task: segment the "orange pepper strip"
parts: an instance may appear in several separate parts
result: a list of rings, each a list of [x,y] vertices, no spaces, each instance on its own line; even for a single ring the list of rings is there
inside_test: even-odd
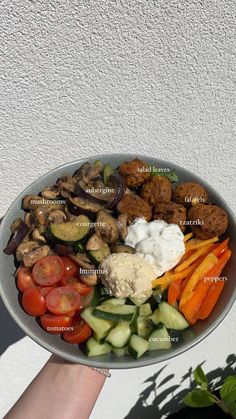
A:
[[[225,281],[218,281],[216,282],[211,284],[211,286],[201,307],[197,317],[202,320],[206,319],[210,315],[218,300],[222,292],[225,285]],[[217,276],[219,276],[221,272],[231,256],[232,252],[228,248],[222,255],[219,260],[219,264],[220,262],[222,263],[222,267],[220,271]]]
[[[217,256],[218,256],[222,253],[226,251],[228,247],[229,238],[228,238],[225,240],[216,247],[212,252]]]
[[[217,264],[218,260],[218,258],[212,253],[208,253],[201,263],[200,264],[194,271],[189,280],[181,296],[180,303],[180,307],[182,310],[183,305],[190,299],[196,287],[201,280],[207,273],[211,268]]]
[[[188,277],[184,279],[181,284],[180,291],[180,293],[179,300],[181,296],[190,278]]]
[[[177,265],[176,266],[176,267],[180,265],[183,261],[187,260],[194,252],[196,250],[191,250],[184,253],[184,254]]]
[[[204,257],[203,255],[202,257],[197,259],[191,266],[180,272],[181,273],[172,274],[171,278],[174,279],[170,284],[169,286],[168,293],[168,303],[171,304],[175,304],[177,299],[178,300],[179,300],[184,289],[192,274],[195,270],[200,264],[203,261]]]
[[[211,244],[216,242],[220,239],[216,236],[213,237],[209,239],[205,240],[203,240],[193,239],[186,243],[185,248],[186,246],[186,251],[190,251],[191,250],[200,248],[209,244]]]
[[[171,273],[173,272],[169,271],[167,272],[161,277],[157,278],[152,281],[152,288],[154,288],[160,285],[169,285],[172,280],[171,279]]]
[[[174,271],[175,273],[180,272],[185,269],[194,262],[201,256],[205,254],[209,253],[211,246],[212,245],[206,245],[208,246],[204,246],[199,249],[198,249],[185,261],[178,266],[176,267]]]
[[[181,311],[188,322],[192,325],[196,323],[197,319],[197,314],[199,311],[204,300],[211,285],[211,283],[209,282],[200,281],[200,282],[197,286],[193,294],[181,308]]]
[[[168,289],[168,303],[172,305],[174,305],[179,297],[180,297],[181,289],[181,284],[183,280],[184,279],[180,278],[178,280],[172,281]]]
[[[184,242],[187,242],[193,235],[192,231],[191,233],[186,234],[184,237]]]

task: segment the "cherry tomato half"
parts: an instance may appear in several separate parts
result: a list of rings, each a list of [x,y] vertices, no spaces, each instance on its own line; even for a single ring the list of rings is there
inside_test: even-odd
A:
[[[63,338],[68,342],[73,344],[77,344],[81,343],[85,341],[91,336],[92,332],[92,331],[88,324],[78,315],[76,315],[73,319],[71,325],[72,326],[74,330],[72,331],[68,331],[63,333]]]
[[[52,286],[42,287],[38,286],[38,288],[42,296],[45,298],[49,292],[50,292],[56,288],[56,286]]]
[[[29,286],[24,292],[22,298],[22,305],[25,311],[29,314],[33,316],[39,316],[43,315],[46,311],[46,306],[44,297],[41,294],[38,288],[34,286]]]
[[[51,314],[44,314],[44,315],[40,317],[41,324],[44,330],[51,334],[59,334],[63,333],[72,329],[70,326],[72,321],[72,317],[68,316],[59,316]]]
[[[81,298],[77,291],[73,287],[69,286],[62,286],[64,287],[59,287],[51,291],[46,297],[46,305],[49,311],[57,315],[74,315],[75,311],[82,308]]]
[[[68,257],[64,256],[61,257],[61,258],[63,261],[65,269],[64,272],[64,277],[71,277],[77,276],[78,272],[78,266],[73,260]]]
[[[39,260],[34,266],[32,271],[33,277],[36,283],[42,286],[50,286],[56,283],[61,280],[64,275],[64,270],[65,270],[63,261],[62,260],[59,256],[53,255],[49,255],[51,256],[46,256]]]
[[[83,283],[78,279],[74,277],[63,277],[61,281],[63,285],[67,285],[71,286],[81,295],[85,295],[91,292],[92,290],[92,288]]]
[[[32,272],[28,269],[23,267],[19,269],[17,277],[17,285],[18,289],[22,292],[24,292],[29,286],[36,285],[32,275]]]

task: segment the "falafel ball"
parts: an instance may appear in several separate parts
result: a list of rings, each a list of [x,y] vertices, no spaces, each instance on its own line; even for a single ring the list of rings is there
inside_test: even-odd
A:
[[[128,222],[129,224],[133,222],[135,218],[142,217],[146,219],[146,221],[150,221],[152,214],[151,208],[146,201],[145,201],[139,196],[135,194],[127,194],[129,195],[124,195],[122,199],[120,201],[117,206],[117,210],[121,213],[127,213],[128,217]]]
[[[162,176],[151,176],[145,183],[142,187],[140,195],[145,201],[147,201],[150,206],[154,206],[159,203],[162,202],[171,202],[172,190],[171,182],[166,178]]]
[[[186,206],[190,206],[199,203],[206,203],[208,199],[208,195],[206,191],[199,183],[191,182],[185,182],[187,183],[182,183],[178,185],[175,189],[173,193],[173,200],[178,203]]]
[[[228,217],[225,211],[221,208],[215,205],[201,204],[195,204],[188,212],[188,218],[192,223],[190,226],[192,231],[198,239],[209,239],[215,236],[219,236],[223,234],[226,230],[228,226]],[[193,224],[194,221],[197,224]]]
[[[180,228],[182,232],[185,230],[185,223],[187,214],[186,213],[186,209],[183,205],[175,203],[176,202],[163,202],[156,205],[153,211],[153,219],[156,219],[163,220],[170,224],[173,223],[173,224],[177,224]]]
[[[123,162],[119,167],[119,171],[120,175],[124,177],[126,179],[126,183],[128,187],[133,188],[137,187],[143,184],[151,175],[149,170],[149,166],[143,161],[138,159],[134,159],[131,161],[127,162]]]

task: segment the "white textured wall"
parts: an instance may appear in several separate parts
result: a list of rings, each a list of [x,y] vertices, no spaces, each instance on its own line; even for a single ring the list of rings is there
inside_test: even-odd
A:
[[[212,176],[214,185],[226,196],[226,191],[232,195],[234,184],[232,180],[235,150],[234,140],[235,96],[235,8],[235,0],[158,0],[86,1],[2,0],[0,8],[2,57],[0,61],[2,81],[1,99],[1,146],[0,150],[2,171],[1,179],[3,198],[1,203],[2,211],[6,209],[15,195],[32,180],[54,166],[77,157],[101,151],[137,150],[175,161],[200,173],[203,177]]]
[[[158,157],[176,162],[208,179],[228,201],[232,208],[236,211],[235,192],[235,159],[236,155],[235,130],[235,0],[158,0],[84,1],[2,0],[0,7],[1,28],[0,33],[0,71],[1,77],[0,108],[0,146],[1,190],[0,215],[4,213],[15,196],[29,183],[48,170],[62,163],[99,152],[125,151],[149,153]],[[7,350],[0,361],[1,375],[0,383],[1,405],[0,417],[7,410],[47,359],[48,354],[29,339],[25,338]],[[110,419],[110,408],[114,419],[123,419],[137,399],[140,391],[144,388],[141,384],[157,368],[153,367],[128,372],[114,372],[112,381],[106,387],[92,415],[93,419]],[[189,367],[208,358],[206,369],[224,365],[226,355],[235,351],[234,309],[220,327],[200,345],[177,360],[170,361],[168,369],[175,373],[177,382]],[[129,389],[123,386],[129,380]],[[113,409],[116,402],[119,409]]]

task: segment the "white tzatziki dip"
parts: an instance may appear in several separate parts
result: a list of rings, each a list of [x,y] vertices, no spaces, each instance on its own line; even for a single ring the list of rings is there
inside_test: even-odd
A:
[[[156,220],[149,222],[142,218],[137,218],[128,228],[128,233],[124,243],[135,248],[135,253],[141,256],[152,264],[158,277],[175,266],[176,266],[185,252],[184,236],[177,224],[169,224],[162,220]]]

